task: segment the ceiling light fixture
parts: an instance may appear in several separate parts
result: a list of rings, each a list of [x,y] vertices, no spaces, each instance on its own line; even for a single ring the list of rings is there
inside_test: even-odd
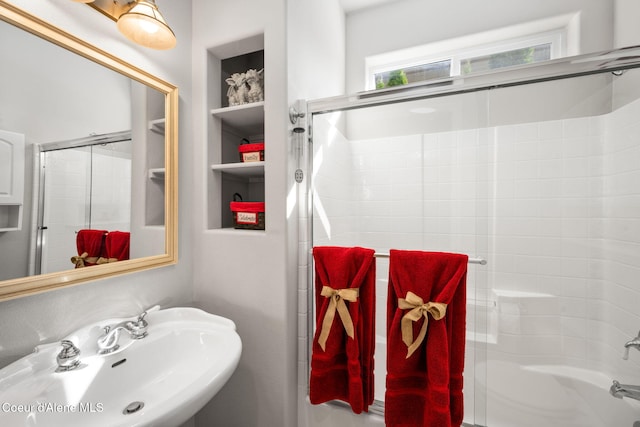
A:
[[[155,49],[164,50],[173,48],[176,44],[176,39],[175,35],[158,9],[154,0],[137,0],[131,9],[120,16],[117,20],[117,26],[120,32],[130,40],[143,46]]]

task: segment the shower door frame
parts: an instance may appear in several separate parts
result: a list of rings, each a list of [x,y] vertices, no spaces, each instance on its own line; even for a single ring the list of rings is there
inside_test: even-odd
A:
[[[103,145],[120,142],[131,141],[132,139],[131,131],[127,130],[105,134],[93,135],[83,138],[38,144],[35,152],[36,172],[35,177],[36,177],[34,197],[38,197],[33,209],[35,221],[32,231],[34,236],[33,241],[34,250],[31,252],[30,275],[37,275],[42,274],[42,256],[45,245],[45,233],[48,227],[44,225],[45,183],[46,183],[45,158],[47,152]]]
[[[308,219],[306,232],[307,278],[307,342],[305,359],[307,386],[307,398],[309,393],[310,366],[313,340],[315,329],[314,278],[312,250],[313,246],[313,223],[314,219],[312,174],[313,168],[313,115],[346,111],[363,108],[483,91],[604,73],[619,73],[629,69],[640,68],[640,45],[606,51],[558,59],[531,65],[519,66],[461,77],[454,77],[418,83],[391,88],[359,92],[354,94],[307,101],[298,101],[296,108],[308,121],[307,180],[305,189],[306,193],[306,207],[304,213]],[[384,403],[376,400],[369,408],[369,413],[384,416]],[[338,401],[329,402],[347,408],[348,404]]]

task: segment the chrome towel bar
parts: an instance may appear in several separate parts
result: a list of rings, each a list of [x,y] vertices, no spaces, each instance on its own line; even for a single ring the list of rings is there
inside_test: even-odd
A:
[[[468,263],[473,264],[486,265],[488,261],[482,258],[471,258],[471,256],[468,260]],[[387,253],[376,253],[378,252],[374,253],[374,257],[379,258],[389,258],[389,254]]]

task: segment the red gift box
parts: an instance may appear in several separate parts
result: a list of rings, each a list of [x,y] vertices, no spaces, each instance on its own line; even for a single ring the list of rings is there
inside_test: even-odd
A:
[[[255,162],[264,161],[264,142],[257,142],[255,143],[242,144],[237,147],[239,152],[241,162]]]
[[[233,214],[234,228],[239,229],[246,229],[265,230],[265,202],[241,202],[235,201],[230,203],[230,208]]]

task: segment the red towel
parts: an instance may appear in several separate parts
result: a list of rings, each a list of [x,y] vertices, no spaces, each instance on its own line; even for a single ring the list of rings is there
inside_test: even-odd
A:
[[[385,420],[387,426],[459,427],[463,419],[462,375],[464,366],[466,306],[466,280],[468,256],[458,254],[391,250],[390,255],[387,320],[387,371],[385,401]],[[424,303],[444,303],[447,307],[439,321],[433,317],[439,312],[435,304],[429,304],[428,324],[424,340],[409,357],[408,347],[402,336],[402,319],[412,309],[399,307],[399,298],[408,299],[409,291],[421,298]],[[422,311],[416,321],[406,321],[411,324],[413,340],[417,339],[426,319]]]
[[[104,250],[104,242],[107,231],[103,230],[82,229],[78,231],[76,238],[76,244],[78,253],[78,257],[72,257],[72,262],[76,263],[76,268],[93,265],[96,265],[97,260],[102,254]]]
[[[130,232],[112,231],[107,234],[105,241],[105,257],[109,259],[110,261],[114,259],[120,261],[129,259],[130,239]]]
[[[354,413],[367,411],[374,398],[373,381],[375,334],[375,273],[374,250],[364,248],[315,247],[313,251],[316,277],[315,284],[316,319],[317,325],[312,348],[310,385],[310,400],[314,405],[333,400],[341,400],[350,404]],[[326,315],[333,311],[335,316],[327,328],[328,334],[323,350],[321,343],[323,324]],[[353,326],[353,337],[349,337],[339,307],[343,303]],[[331,289],[342,294],[338,297],[333,298],[329,295]],[[323,287],[327,296],[323,296]]]

